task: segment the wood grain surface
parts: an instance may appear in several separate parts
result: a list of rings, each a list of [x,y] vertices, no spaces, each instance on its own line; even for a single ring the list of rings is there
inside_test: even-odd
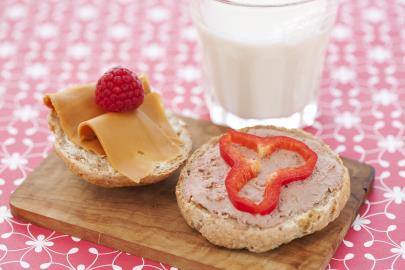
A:
[[[344,163],[349,169],[351,177],[351,196],[346,206],[338,218],[323,230],[294,241],[269,252],[257,254],[242,250],[231,250],[217,247],[209,243],[197,232],[187,226],[178,209],[174,192],[178,174],[174,175],[164,182],[145,187],[106,189],[95,186],[81,180],[70,172],[53,151],[12,195],[10,201],[11,211],[15,217],[67,234],[77,236],[90,241],[175,266],[181,269],[305,269],[324,269],[350,226],[371,185],[374,175],[373,167],[345,158]],[[195,148],[206,142],[209,138],[222,132],[225,128],[216,126],[208,122],[183,118],[190,130]]]

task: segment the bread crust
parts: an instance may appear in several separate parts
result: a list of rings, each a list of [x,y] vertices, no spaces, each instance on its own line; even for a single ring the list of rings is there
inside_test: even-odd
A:
[[[324,196],[323,200],[312,208],[304,212],[288,217],[284,222],[273,227],[265,228],[260,228],[256,226],[250,226],[246,229],[241,229],[237,221],[233,218],[215,214],[203,207],[186,198],[184,191],[184,185],[188,178],[187,171],[192,165],[192,161],[197,158],[208,149],[210,145],[217,144],[220,136],[213,138],[208,142],[193,153],[186,164],[181,173],[176,188],[176,196],[179,208],[188,225],[198,231],[210,242],[217,245],[232,249],[241,249],[245,248],[253,252],[264,252],[275,248],[294,239],[302,237],[324,228],[332,221],[337,218],[341,211],[344,207],[350,195],[350,177],[347,168],[344,166],[342,161],[326,144],[322,143],[326,149],[335,155],[344,170],[341,189],[329,193]],[[295,137],[309,137],[314,138],[314,136],[304,131],[297,129],[288,129],[271,126],[254,126],[253,128],[260,128],[273,129],[290,132]],[[250,128],[241,129],[246,133]]]
[[[58,155],[72,172],[84,180],[95,185],[107,188],[131,186],[143,186],[159,182],[165,179],[180,167],[187,158],[192,148],[192,140],[184,122],[181,121],[171,114],[168,115],[169,120],[178,135],[184,144],[182,145],[183,153],[172,160],[162,164],[149,175],[141,179],[133,180],[121,174],[113,169],[106,159],[106,157],[101,157],[94,154],[71,142],[63,132],[58,119],[55,113],[51,113],[48,118],[48,124],[50,129],[55,135],[54,149]]]

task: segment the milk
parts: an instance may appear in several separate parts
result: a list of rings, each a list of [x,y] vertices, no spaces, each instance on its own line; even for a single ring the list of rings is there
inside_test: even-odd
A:
[[[192,14],[200,37],[203,50],[204,69],[206,73],[209,92],[208,96],[213,103],[220,106],[226,111],[240,118],[251,119],[286,118],[303,111],[305,107],[315,103],[318,93],[319,84],[329,33],[333,23],[335,9],[330,8],[330,0],[319,0],[294,6],[263,8],[235,6],[221,3],[215,0],[195,1]],[[272,1],[260,1],[268,3]]]

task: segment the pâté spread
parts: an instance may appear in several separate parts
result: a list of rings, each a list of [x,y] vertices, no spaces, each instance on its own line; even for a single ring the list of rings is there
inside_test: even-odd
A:
[[[263,215],[259,213],[253,214],[249,212],[238,210],[231,200],[225,182],[231,168],[221,156],[219,144],[210,144],[205,151],[201,151],[200,156],[194,158],[187,174],[191,176],[184,184],[185,198],[215,214],[234,219],[240,227],[255,226],[262,228],[272,227],[284,222],[289,217],[306,211],[321,203],[328,193],[340,189],[343,183],[344,168],[340,164],[337,156],[328,149],[325,145],[314,138],[304,135],[300,140],[312,150],[317,156],[317,160],[312,172],[304,181],[292,182],[281,187],[277,206],[269,213]],[[260,159],[260,169],[258,175],[245,183],[238,193],[240,197],[245,198],[257,204],[262,203],[269,176],[281,168],[294,167],[299,167],[305,164],[303,157],[296,152],[282,149],[273,152],[269,157],[259,158],[257,152],[236,143],[234,147],[245,157],[253,160]],[[248,133],[262,137],[283,136],[292,136],[288,131],[276,130],[271,130],[264,128],[249,129]]]

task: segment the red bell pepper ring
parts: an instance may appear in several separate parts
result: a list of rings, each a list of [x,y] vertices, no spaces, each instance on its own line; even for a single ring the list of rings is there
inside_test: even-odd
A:
[[[313,151],[304,143],[298,140],[285,136],[261,137],[232,130],[228,130],[219,140],[220,154],[224,160],[231,168],[226,177],[225,184],[227,192],[232,203],[238,210],[256,214],[266,215],[272,212],[277,206],[282,186],[298,180],[303,180],[311,175],[315,167],[317,160],[317,154]],[[238,144],[248,148],[257,152],[260,158],[268,157],[274,152],[281,149],[292,151],[297,153],[304,159],[305,163],[302,166],[282,168],[269,175],[261,203],[256,203],[246,198],[239,196],[239,192],[249,181],[258,176],[260,169],[260,164],[259,160],[249,159],[241,154],[234,144]]]

